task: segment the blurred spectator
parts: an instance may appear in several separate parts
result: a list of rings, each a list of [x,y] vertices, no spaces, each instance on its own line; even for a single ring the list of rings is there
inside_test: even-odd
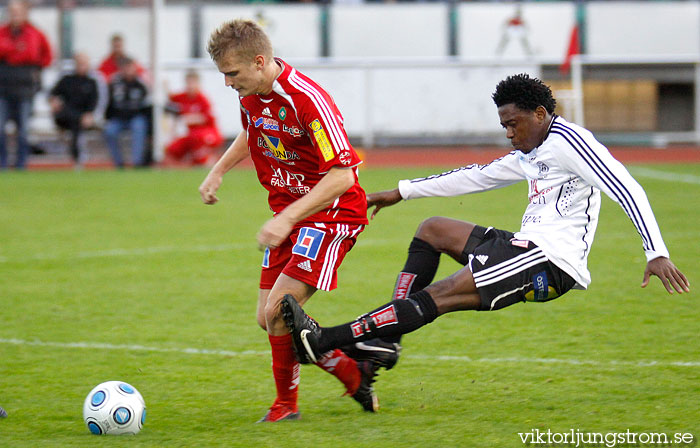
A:
[[[56,126],[71,132],[71,139],[70,152],[77,166],[84,160],[81,156],[81,131],[95,126],[95,110],[98,103],[99,93],[97,80],[90,75],[90,62],[88,56],[84,53],[79,53],[74,56],[75,68],[73,73],[63,76],[50,92],[49,101]]]
[[[51,50],[46,36],[28,21],[29,6],[24,0],[11,0],[6,8],[9,18],[8,23],[0,27],[0,169],[7,168],[7,154],[5,128],[8,120],[15,121],[17,132],[17,155],[15,167],[24,170],[29,150],[29,144],[27,139],[28,123],[32,110],[34,94],[41,88],[41,69],[50,65],[52,58]]]
[[[217,126],[215,118],[212,113],[210,102],[200,90],[200,78],[198,73],[194,71],[188,71],[185,78],[186,86],[184,92],[169,95],[170,105],[169,109],[175,112],[188,128],[187,135],[176,139],[167,146],[166,155],[177,160],[183,160],[187,155],[193,165],[202,165],[207,163],[217,147],[223,143],[223,139]]]
[[[123,61],[127,59],[134,60],[126,54],[124,48],[124,37],[120,34],[115,34],[111,37],[110,44],[110,53],[101,63],[98,69],[103,75],[107,83],[110,82],[113,76],[118,73]],[[145,68],[135,61],[137,69],[137,74],[144,82],[148,82],[148,77]]]
[[[148,132],[150,106],[148,96],[148,89],[138,76],[138,65],[132,60],[128,58],[122,60],[122,66],[119,73],[115,75],[109,85],[109,101],[106,113],[107,120],[104,131],[107,144],[115,165],[121,169],[124,165],[119,146],[119,135],[125,130],[131,130],[131,150],[132,162],[134,166],[144,166],[146,162],[146,140]]]

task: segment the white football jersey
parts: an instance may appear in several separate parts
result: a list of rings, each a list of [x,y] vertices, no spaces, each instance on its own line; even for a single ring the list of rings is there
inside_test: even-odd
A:
[[[398,182],[400,194],[405,200],[423,197],[450,196],[486,191],[507,186],[523,180],[528,180],[528,205],[523,216],[520,231],[514,234],[517,239],[532,241],[541,248],[550,261],[573,277],[584,290],[591,281],[587,261],[598,221],[601,200],[600,189],[621,206],[640,234],[647,261],[662,256],[669,256],[645,192],[624,167],[588,130],[555,116],[543,144],[526,154],[516,150],[486,165],[471,165],[433,176]]]

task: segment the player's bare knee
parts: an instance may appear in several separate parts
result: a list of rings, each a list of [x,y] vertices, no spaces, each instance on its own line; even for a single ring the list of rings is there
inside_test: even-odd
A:
[[[446,221],[445,218],[439,217],[430,217],[421,222],[416,232],[415,237],[420,239],[430,244],[439,251],[443,251],[440,249],[444,247],[444,225]]]
[[[454,276],[450,276],[428,286],[426,289],[436,301],[441,297],[449,296],[456,293],[457,287],[458,286]]]
[[[276,301],[272,303],[268,302],[264,309],[264,318],[266,325],[266,329],[269,328],[269,324],[279,319],[281,315],[280,307],[280,303]]]
[[[267,331],[267,325],[266,318],[264,313],[257,313],[256,319],[259,326],[265,331]]]

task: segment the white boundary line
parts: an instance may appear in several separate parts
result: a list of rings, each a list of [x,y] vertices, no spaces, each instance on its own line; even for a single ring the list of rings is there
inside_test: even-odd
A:
[[[700,361],[655,361],[651,360],[631,361],[614,360],[603,362],[592,360],[585,360],[560,358],[516,357],[486,358],[473,358],[466,356],[435,355],[407,354],[404,358],[423,360],[474,363],[505,364],[556,364],[582,366],[619,367],[700,367]],[[269,351],[246,350],[242,351],[217,350],[194,348],[170,348],[136,345],[119,345],[104,343],[78,342],[56,342],[36,340],[10,339],[0,338],[0,345],[35,346],[69,349],[98,349],[103,350],[172,353],[191,355],[208,355],[230,357],[269,355]]]
[[[95,349],[121,351],[136,351],[166,353],[176,353],[194,355],[211,355],[229,357],[234,357],[269,354],[269,351],[258,351],[250,350],[240,351],[218,350],[191,348],[171,348],[135,345],[127,345],[103,343],[79,342],[56,342],[36,340],[10,339],[0,338],[0,344],[6,345],[33,346],[74,349]]]
[[[632,167],[628,167],[629,172],[635,176],[642,177],[651,178],[651,179],[668,181],[676,183],[684,183],[700,185],[700,176],[691,174],[677,173],[642,167],[630,166]]]
[[[88,251],[81,252],[70,254],[36,254],[24,257],[15,258],[0,256],[0,263],[11,263],[35,261],[57,261],[120,257],[128,257],[158,254],[179,253],[193,253],[222,252],[240,250],[256,250],[257,245],[253,242],[248,242],[244,243],[238,243],[214,245],[176,246],[160,246],[128,249],[122,248]],[[404,240],[371,239],[359,240],[357,244],[377,246],[388,246],[400,244],[404,244]]]

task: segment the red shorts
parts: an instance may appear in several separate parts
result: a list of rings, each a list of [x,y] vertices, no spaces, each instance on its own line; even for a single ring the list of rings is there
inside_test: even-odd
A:
[[[282,273],[318,289],[329,291],[337,288],[337,269],[343,261],[345,255],[354,246],[357,237],[364,229],[364,225],[348,224],[340,224],[306,223],[306,225],[294,228],[291,234],[279,247],[272,249],[266,249],[263,258],[260,285],[260,289],[271,289],[278,277]]]

